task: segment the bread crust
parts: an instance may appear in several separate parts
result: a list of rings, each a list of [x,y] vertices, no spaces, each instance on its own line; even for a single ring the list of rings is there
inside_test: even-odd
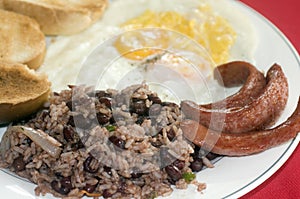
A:
[[[46,44],[45,37],[43,33],[40,29],[39,24],[33,19],[29,17],[19,14],[4,10],[0,10],[0,38],[1,42],[0,49],[0,60],[4,61],[21,63],[28,65],[29,68],[33,69],[37,69],[43,63],[46,51]]]
[[[25,65],[17,63],[12,63],[0,61],[0,120],[0,124],[4,124],[27,116],[39,110],[48,99],[51,91],[51,85],[46,76],[42,75],[38,75],[34,70],[31,70]]]
[[[83,0],[75,2],[68,0],[3,0],[3,5],[5,9],[26,15],[31,17],[35,19],[40,25],[43,32],[47,35],[68,35],[77,33],[82,31],[88,27],[101,17],[104,11],[108,4],[108,0]]]

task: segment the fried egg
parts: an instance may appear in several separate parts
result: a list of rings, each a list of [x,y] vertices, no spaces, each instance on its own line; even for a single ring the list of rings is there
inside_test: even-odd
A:
[[[174,11],[164,11],[158,12],[147,10],[139,16],[128,21],[120,26],[126,30],[133,30],[141,28],[160,28],[172,30],[187,36],[206,48],[214,61],[218,64],[227,61],[229,56],[229,51],[236,38],[236,33],[227,21],[223,18],[213,13],[211,8],[206,4],[200,4],[200,6],[191,10],[188,14],[186,13],[181,14],[181,13]],[[116,41],[115,46],[120,53],[129,51],[134,48],[146,46],[151,42],[158,47],[166,49],[173,44],[174,38],[170,35],[154,29],[151,35],[147,34],[132,34],[126,37],[122,36]],[[143,59],[147,56],[157,53],[155,50],[144,49],[125,55],[125,57],[138,60]],[[133,39],[139,42],[130,42]],[[182,44],[180,42],[176,45]],[[180,46],[175,47],[180,48]]]
[[[232,60],[242,60],[251,62],[256,45],[256,37],[254,29],[248,18],[238,11],[232,8],[229,1],[219,0],[131,0],[116,0],[111,2],[102,19],[83,32],[75,35],[48,38],[48,49],[44,63],[39,71],[47,74],[52,84],[52,90],[57,91],[67,88],[69,84],[84,84],[93,85],[99,89],[115,88],[121,89],[129,85],[145,82],[149,84],[152,89],[164,95],[171,101],[177,102],[181,99],[190,99],[198,101],[211,101],[212,93],[219,93],[211,90],[210,84],[211,74],[215,66]],[[214,89],[221,89],[216,86]]]

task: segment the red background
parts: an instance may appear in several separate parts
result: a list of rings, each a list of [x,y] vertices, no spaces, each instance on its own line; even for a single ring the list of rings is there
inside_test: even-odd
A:
[[[292,155],[282,167],[278,171],[262,184],[255,189],[244,196],[240,199],[266,199],[270,198],[279,199],[293,199],[300,198],[300,147],[299,144],[297,148]],[[300,0],[240,0],[260,13],[268,19],[280,29],[288,38],[297,50],[299,55],[300,49]]]

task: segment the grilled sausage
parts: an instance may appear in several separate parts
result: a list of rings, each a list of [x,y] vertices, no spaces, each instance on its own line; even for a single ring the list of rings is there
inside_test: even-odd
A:
[[[244,107],[235,107],[224,109],[207,109],[191,101],[185,101],[181,102],[181,109],[187,118],[192,119],[209,128],[214,130],[234,133],[238,133],[250,131],[256,129],[262,129],[269,126],[274,123],[286,105],[288,97],[288,82],[280,66],[275,64],[267,71],[267,84],[260,95],[252,102]]]
[[[300,97],[296,109],[292,115],[282,124],[272,129],[266,130],[248,132],[236,134],[223,132],[214,131],[207,128],[195,121],[191,120],[185,120],[181,122],[181,128],[185,137],[192,142],[197,145],[205,149],[217,154],[231,156],[243,156],[258,153],[279,145],[284,143],[289,140],[297,136],[300,131]]]
[[[258,97],[258,96],[262,91],[266,85],[266,80],[263,73],[259,71],[256,67],[249,63],[241,61],[235,61],[227,63],[218,66],[214,71],[214,78],[222,85],[229,88],[238,86],[243,85],[241,89],[236,93],[230,96],[223,100],[218,101],[211,104],[201,105],[203,107],[209,109],[218,109],[238,107],[243,107],[251,102]]]

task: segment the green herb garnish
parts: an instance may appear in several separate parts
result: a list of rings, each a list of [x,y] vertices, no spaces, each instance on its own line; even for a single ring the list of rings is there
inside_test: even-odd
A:
[[[185,174],[184,172],[182,176],[184,180],[188,183],[190,183],[192,181],[196,178],[196,175],[194,173],[190,172],[185,172]]]
[[[116,126],[112,125],[108,125],[106,126],[105,126],[108,131],[111,132],[116,130]]]
[[[157,198],[157,194],[158,195],[156,191],[152,191],[148,197],[146,198],[149,199],[153,199]]]

